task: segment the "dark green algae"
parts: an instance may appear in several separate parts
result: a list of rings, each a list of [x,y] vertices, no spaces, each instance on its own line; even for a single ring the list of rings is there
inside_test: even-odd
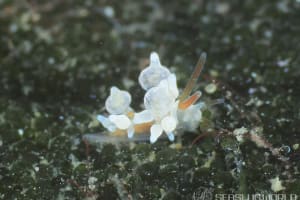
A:
[[[215,193],[273,193],[269,180],[279,175],[286,189],[280,192],[290,194],[300,194],[300,151],[291,147],[300,143],[299,131],[300,109],[299,77],[300,73],[299,36],[300,3],[296,1],[232,1],[228,2],[210,1],[177,1],[172,3],[163,1],[126,1],[122,3],[115,1],[9,1],[1,0],[0,5],[0,71],[0,199],[7,199],[158,199],[192,199],[193,194],[201,187],[212,188]],[[207,63],[198,86],[203,91],[206,85],[212,82],[211,77],[217,80],[218,88],[214,94],[203,93],[203,100],[208,104],[219,98],[224,98],[226,103],[209,107],[204,113],[205,119],[198,133],[186,133],[181,137],[182,149],[173,149],[168,141],[159,141],[151,146],[148,142],[132,144],[105,144],[98,146],[87,145],[81,138],[85,134],[105,131],[94,119],[97,114],[103,112],[104,101],[112,85],[128,89],[133,96],[136,109],[142,101],[142,91],[137,82],[138,74],[152,50],[158,51],[164,64],[176,71],[179,86],[183,87],[201,51],[208,53]],[[266,149],[260,148],[250,141],[239,144],[234,137],[210,135],[192,145],[193,140],[200,134],[209,130],[233,130],[244,126],[250,130],[256,127],[263,128],[262,136],[275,147],[290,146],[291,152],[283,152],[289,159],[288,163],[280,161]],[[206,168],[205,164],[211,159],[211,164]],[[110,16],[110,9],[114,9],[114,15]]]

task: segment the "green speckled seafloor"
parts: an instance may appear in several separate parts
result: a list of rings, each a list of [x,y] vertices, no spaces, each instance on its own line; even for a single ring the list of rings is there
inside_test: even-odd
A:
[[[276,194],[271,182],[277,177],[281,185],[277,193],[300,195],[300,86],[300,0],[257,1],[214,1],[197,0],[189,1],[103,1],[99,0],[75,1],[0,0],[0,199],[173,199],[192,199],[200,188],[212,189],[215,194],[225,193],[252,194]],[[143,99],[143,92],[137,81],[138,74],[147,64],[150,51],[157,51],[160,55],[162,63],[176,73],[179,87],[184,87],[201,52],[205,51],[208,56],[205,68],[199,80],[198,88],[203,91],[202,100],[209,106],[203,113],[204,118],[198,133],[186,133],[176,139],[176,145],[162,139],[152,145],[148,141],[135,143],[131,142],[93,145],[82,140],[83,135],[89,133],[103,133],[104,129],[95,119],[96,115],[104,112],[104,103],[112,84],[130,91],[137,108]],[[288,161],[283,161],[268,149],[258,147],[252,140],[246,140],[242,143],[228,133],[243,127],[250,130],[258,130],[260,136],[270,143]],[[214,104],[218,99],[224,99],[224,103]],[[200,135],[200,140],[194,140]]]

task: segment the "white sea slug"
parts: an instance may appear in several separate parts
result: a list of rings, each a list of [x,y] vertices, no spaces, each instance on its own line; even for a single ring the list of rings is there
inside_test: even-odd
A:
[[[150,65],[142,71],[139,77],[139,83],[146,92],[144,98],[144,104],[145,110],[139,112],[135,112],[130,108],[131,98],[130,94],[126,91],[121,90],[116,87],[111,87],[110,94],[105,103],[106,110],[109,113],[108,118],[102,115],[98,115],[97,118],[101,124],[115,136],[120,136],[127,134],[128,138],[132,138],[135,133],[145,133],[150,132],[150,142],[154,144],[164,131],[170,141],[174,141],[176,132],[179,127],[185,130],[195,131],[202,117],[201,107],[202,103],[194,105],[194,103],[202,96],[200,90],[189,96],[197,80],[204,65],[206,54],[202,54],[193,73],[181,95],[179,95],[179,91],[177,87],[176,76],[170,72],[167,68],[161,65],[158,54],[154,52],[150,54]]]

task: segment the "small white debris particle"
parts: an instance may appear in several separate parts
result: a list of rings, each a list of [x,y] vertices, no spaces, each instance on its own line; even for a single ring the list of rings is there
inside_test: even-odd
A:
[[[235,129],[233,132],[233,133],[236,137],[236,138],[239,142],[243,142],[244,140],[244,134],[248,132],[248,130],[244,127],[240,127],[242,128]]]
[[[48,59],[48,63],[51,65],[55,63],[55,59],[53,57],[49,57]]]
[[[37,173],[39,171],[39,167],[35,166],[37,167],[34,167],[34,169]]]
[[[280,67],[284,67],[289,65],[290,59],[286,59],[282,60],[278,60],[277,62],[277,65]]]
[[[218,3],[216,7],[216,12],[219,14],[223,15],[229,12],[230,8],[229,4],[225,3]]]
[[[125,88],[128,90],[135,85],[135,82],[132,80],[126,77],[123,79],[122,78],[122,82]]]
[[[297,144],[295,144],[292,146],[294,150],[297,150],[299,147],[300,146],[298,142]]]
[[[13,33],[17,32],[18,28],[19,27],[15,24],[11,24],[9,28],[10,32]]]
[[[274,192],[278,192],[281,191],[285,189],[286,188],[282,186],[282,182],[279,178],[278,176],[274,178],[269,180],[271,184],[271,188]]]
[[[79,161],[78,160],[75,156],[74,154],[70,154],[68,157],[69,160],[71,160],[71,163],[73,167],[73,169],[77,168],[80,164],[83,164]]]
[[[115,13],[113,8],[109,6],[106,6],[103,11],[105,16],[109,18],[113,18]]]
[[[210,155],[207,161],[206,161],[202,167],[206,168],[210,168],[211,164],[212,164],[216,157],[216,153],[214,150],[211,155],[211,157]]]
[[[216,84],[212,83],[209,84],[205,87],[205,91],[209,94],[213,94],[217,89],[217,88]]]
[[[209,74],[214,77],[218,77],[219,76],[219,72],[215,70],[211,70],[210,69]]]
[[[271,38],[273,35],[272,31],[270,30],[268,30],[264,32],[265,37],[267,38]]]
[[[18,129],[18,134],[21,136],[25,135],[24,134],[24,130],[22,129]]]
[[[87,17],[89,15],[89,11],[86,9],[80,9],[78,12],[79,17]]]
[[[255,78],[257,77],[257,74],[254,72],[252,72],[251,75],[254,79]]]
[[[89,177],[88,181],[88,185],[89,189],[94,190],[96,187],[95,183],[96,183],[98,179],[95,177]]]
[[[249,88],[248,92],[249,94],[253,94],[258,90],[255,88]]]
[[[42,165],[49,165],[49,164],[48,160],[43,158],[42,161],[41,159],[39,163]]]
[[[255,104],[257,108],[258,107],[259,107],[263,105],[264,103],[264,102],[258,99],[257,99]]]

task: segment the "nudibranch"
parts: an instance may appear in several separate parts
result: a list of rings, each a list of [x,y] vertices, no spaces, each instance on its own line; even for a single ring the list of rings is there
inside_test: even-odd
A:
[[[199,125],[202,118],[201,108],[204,103],[199,103],[195,104],[201,95],[201,91],[197,91],[192,95],[190,95],[203,68],[206,58],[206,53],[201,54],[200,58],[193,73],[181,95],[177,86],[176,74],[170,72],[166,66],[162,66],[157,52],[152,52],[150,56],[150,64],[143,70],[141,72],[138,79],[141,86],[145,91],[144,102],[145,109],[139,112],[135,112],[130,106],[132,97],[129,93],[114,86],[110,88],[110,94],[106,100],[105,105],[108,116],[100,115],[97,116],[98,121],[110,132],[111,136],[122,136],[126,135],[130,138],[134,138],[134,134],[150,133],[150,142],[155,143],[162,134],[165,133],[170,141],[174,141],[177,131],[182,130],[195,131]]]

